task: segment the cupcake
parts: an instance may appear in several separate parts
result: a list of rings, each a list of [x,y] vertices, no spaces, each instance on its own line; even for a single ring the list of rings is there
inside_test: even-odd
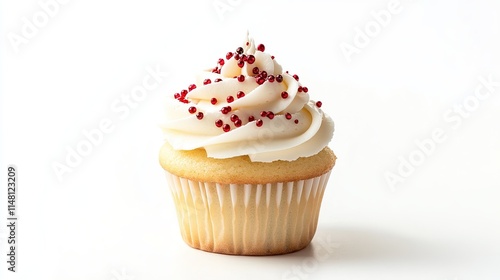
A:
[[[256,45],[248,35],[242,44],[217,60],[215,67],[198,73],[193,84],[170,97],[166,103],[165,120],[161,125],[166,140],[160,151],[160,163],[164,170],[175,203],[180,230],[183,240],[191,247],[210,252],[239,255],[269,255],[289,253],[305,248],[311,241],[316,231],[320,208],[325,188],[336,158],[328,145],[333,135],[334,128],[333,121],[321,109],[321,101],[310,101],[308,88],[300,84],[298,76],[282,69],[273,56],[267,53],[263,44]]]

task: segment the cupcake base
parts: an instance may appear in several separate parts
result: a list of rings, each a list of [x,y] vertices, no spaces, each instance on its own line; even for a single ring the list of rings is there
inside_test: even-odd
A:
[[[175,204],[182,238],[191,247],[205,251],[225,254],[244,255],[272,255],[289,253],[303,249],[310,243],[316,231],[322,198],[331,170],[324,174],[313,178],[288,182],[284,182],[261,184],[221,184],[191,180],[174,175],[166,171],[166,175]]]

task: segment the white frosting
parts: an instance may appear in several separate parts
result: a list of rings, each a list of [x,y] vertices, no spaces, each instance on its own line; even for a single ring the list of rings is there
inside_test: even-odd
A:
[[[233,57],[224,60],[224,66],[218,65],[221,73],[213,73],[212,69],[203,71],[197,75],[196,88],[189,92],[184,99],[190,102],[185,104],[174,98],[169,99],[166,107],[166,121],[161,124],[168,142],[177,150],[191,150],[204,147],[209,158],[229,158],[247,154],[253,162],[269,162],[279,160],[293,161],[300,157],[308,157],[316,154],[328,145],[333,135],[334,127],[333,121],[313,101],[309,100],[309,94],[303,91],[299,92],[300,83],[291,75],[283,71],[281,67],[271,55],[258,50],[252,39],[248,38],[242,47],[246,56],[252,55],[256,58],[253,64],[245,63],[241,69],[238,65],[238,61]],[[283,82],[265,80],[262,84],[257,83],[257,76],[251,72],[254,67],[258,67],[260,71],[266,71],[268,75],[283,76]],[[227,132],[214,124],[219,119],[231,129]],[[274,112],[274,118],[262,117],[261,111]],[[236,126],[231,117],[234,113],[241,121],[241,126]],[[221,109],[229,105],[232,110],[227,114],[222,114]],[[241,98],[237,97],[237,91],[243,91],[245,96]],[[227,100],[227,96],[232,96],[235,100],[229,104]],[[189,113],[190,107],[196,107],[196,113]],[[245,79],[242,83],[236,77],[244,75]],[[210,79],[212,83],[204,85],[204,79]],[[281,94],[285,90],[289,97],[283,98]],[[257,126],[256,121],[262,119],[262,126]],[[218,101],[214,106],[211,102],[212,97]],[[203,119],[196,117],[199,112],[203,113]],[[286,113],[292,114],[287,120]],[[256,119],[249,121],[250,115]],[[219,83],[214,81],[220,79]]]

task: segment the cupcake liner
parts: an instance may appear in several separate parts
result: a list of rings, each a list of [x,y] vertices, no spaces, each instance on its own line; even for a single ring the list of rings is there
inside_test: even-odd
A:
[[[268,255],[288,253],[302,249],[309,244],[315,233],[322,199],[327,182],[332,170],[327,173],[310,179],[288,182],[260,184],[224,184],[194,181],[174,175],[166,171],[166,175],[175,204],[182,238],[191,247],[206,251],[227,254],[250,255]]]

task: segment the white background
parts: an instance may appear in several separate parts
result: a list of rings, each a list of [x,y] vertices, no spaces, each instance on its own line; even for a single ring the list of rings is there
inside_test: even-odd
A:
[[[45,23],[42,5],[49,0],[31,1],[2,1],[0,26],[1,154],[1,279],[117,279],[346,279],[491,280],[500,278],[500,53],[500,6],[498,1],[396,1],[397,11],[381,25],[375,19],[382,10],[388,11],[388,1],[262,1],[258,0],[224,1],[90,1],[70,0],[52,7]],[[323,101],[325,110],[335,120],[336,132],[330,145],[339,157],[325,194],[317,232],[311,246],[297,253],[270,257],[247,257],[218,255],[190,249],[181,239],[172,200],[157,159],[162,140],[158,126],[163,98],[189,85],[194,71],[214,66],[218,58],[237,47],[247,31],[288,70],[299,75],[313,99]],[[6,170],[9,163],[18,167],[18,261],[16,274],[6,271]],[[85,138],[83,131],[96,130],[104,119],[113,126],[90,152],[58,178],[53,164],[65,164],[69,149],[75,149]],[[148,76],[147,68],[169,73],[140,101],[135,102],[128,115],[112,109]],[[442,132],[440,143],[428,144],[426,155],[416,143],[427,143],[435,131]],[[490,92],[481,86],[480,77],[494,81]],[[23,35],[27,22],[37,22],[36,30]],[[391,186],[385,177],[390,173],[402,177]],[[357,51],[347,56],[341,49],[348,44]],[[452,110],[463,106],[463,117]],[[473,95],[478,87],[483,95],[479,99]],[[371,36],[361,40],[368,27]]]

